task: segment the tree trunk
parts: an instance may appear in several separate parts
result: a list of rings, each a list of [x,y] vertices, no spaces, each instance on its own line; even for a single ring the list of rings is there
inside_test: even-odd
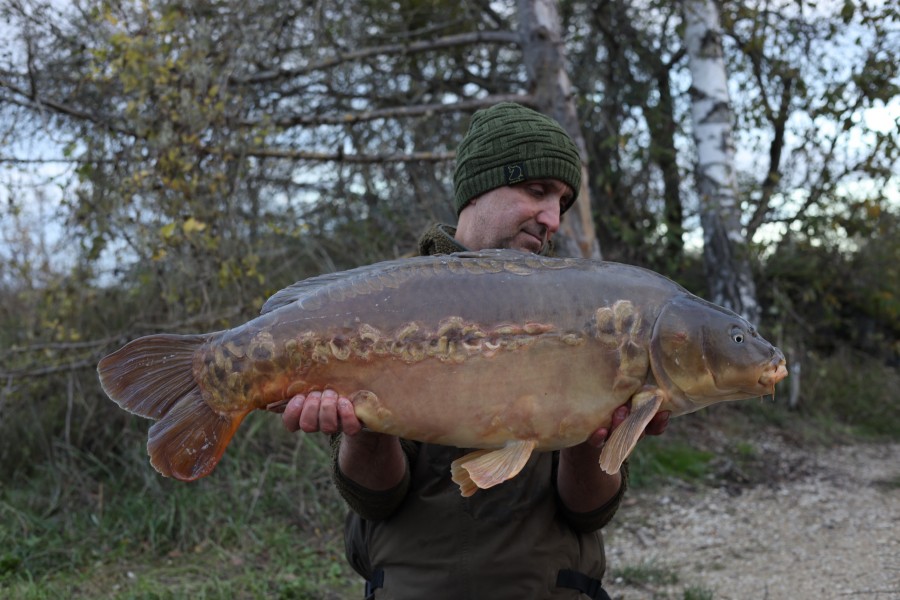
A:
[[[579,150],[582,160],[582,179],[577,202],[565,215],[559,232],[555,238],[557,244],[556,253],[560,256],[576,256],[600,259],[601,253],[592,218],[592,204],[588,182],[587,155],[585,142],[580,128],[571,81],[566,70],[564,49],[560,31],[560,22],[556,0],[519,0],[520,28],[523,56],[530,82],[532,97],[538,110],[556,119],[571,136]]]
[[[727,85],[727,77],[722,47],[718,12],[713,0],[686,0],[684,4],[685,38],[692,77],[691,106],[694,138],[697,151],[696,176],[704,240],[704,263],[712,301],[730,308],[754,323],[758,322],[759,311],[749,258],[748,246],[741,227],[741,210],[737,192],[732,125],[733,116]]]

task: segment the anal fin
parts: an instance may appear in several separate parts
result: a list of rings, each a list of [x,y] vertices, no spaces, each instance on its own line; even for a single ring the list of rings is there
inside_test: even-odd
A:
[[[622,464],[640,439],[647,425],[659,410],[663,400],[663,394],[657,389],[639,392],[632,398],[631,411],[628,416],[612,433],[606,441],[601,452],[600,465],[605,472],[612,474],[618,472]]]
[[[479,489],[486,489],[499,484],[517,475],[525,465],[530,457],[537,443],[533,440],[516,440],[509,443],[502,448],[494,450],[479,450],[468,454],[454,461],[451,465],[451,477],[460,487],[461,494],[465,497],[471,496]]]

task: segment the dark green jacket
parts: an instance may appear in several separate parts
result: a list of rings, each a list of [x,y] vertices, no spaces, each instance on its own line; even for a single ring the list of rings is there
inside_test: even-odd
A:
[[[409,463],[408,474],[396,488],[382,492],[366,490],[345,477],[337,466],[338,436],[334,441],[334,480],[351,509],[346,521],[345,538],[348,562],[367,580],[378,570],[383,574],[383,585],[375,590],[375,599],[442,600],[491,599],[528,600],[586,598],[579,591],[555,586],[560,569],[573,570],[599,580],[605,572],[605,558],[600,528],[607,523],[616,511],[626,486],[605,506],[591,513],[577,514],[567,510],[559,500],[555,484],[558,453],[535,453],[517,477],[465,499],[450,478],[449,464],[468,450],[401,440]],[[438,225],[426,232],[419,242],[422,255],[466,250],[453,240],[454,228]]]

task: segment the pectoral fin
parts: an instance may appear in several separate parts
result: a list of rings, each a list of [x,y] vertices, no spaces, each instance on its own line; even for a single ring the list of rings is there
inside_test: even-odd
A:
[[[486,489],[492,487],[517,475],[525,465],[536,445],[535,440],[526,441],[521,440],[508,443],[505,447],[495,450],[479,450],[468,454],[454,461],[451,465],[451,479],[460,486],[461,494],[465,497],[471,496],[479,489]]]
[[[647,425],[658,411],[664,398],[657,390],[638,393],[632,400],[631,411],[628,416],[611,434],[603,447],[600,458],[600,466],[606,472],[612,474],[618,472],[623,462],[631,452],[641,437]]]

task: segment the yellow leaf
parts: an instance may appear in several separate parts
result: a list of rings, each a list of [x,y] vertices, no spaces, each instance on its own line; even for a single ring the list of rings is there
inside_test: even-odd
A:
[[[167,240],[171,238],[174,234],[176,224],[174,222],[162,227],[159,231],[162,238]]]
[[[192,217],[190,217],[184,222],[183,226],[183,230],[185,234],[191,234],[191,233],[205,230],[206,224]]]

